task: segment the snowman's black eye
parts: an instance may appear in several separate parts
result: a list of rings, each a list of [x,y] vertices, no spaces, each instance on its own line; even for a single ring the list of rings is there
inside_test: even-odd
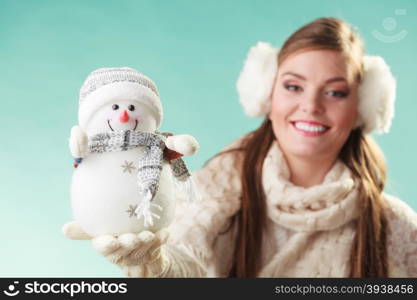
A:
[[[118,110],[119,108],[120,107],[116,104],[113,104],[112,109],[114,110]]]
[[[129,105],[128,108],[130,111],[134,111],[135,110],[135,106],[133,105]]]

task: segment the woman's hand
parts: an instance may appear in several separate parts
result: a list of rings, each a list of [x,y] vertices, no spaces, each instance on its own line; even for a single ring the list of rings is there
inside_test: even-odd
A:
[[[64,236],[71,239],[82,240],[92,240],[93,247],[102,255],[108,259],[112,263],[116,264],[121,267],[127,276],[132,277],[156,277],[163,272],[164,266],[164,260],[161,254],[161,247],[166,241],[168,237],[168,232],[164,229],[154,233],[147,231],[143,231],[139,233],[125,233],[118,236],[104,235],[93,237],[89,236],[76,222],[71,222],[64,225],[63,230]]]

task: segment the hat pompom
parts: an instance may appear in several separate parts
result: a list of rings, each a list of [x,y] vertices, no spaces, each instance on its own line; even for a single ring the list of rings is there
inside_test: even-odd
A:
[[[267,43],[263,42],[258,42],[256,46],[252,47],[249,52],[237,82],[237,89],[240,101],[246,114],[251,117],[257,117],[264,116],[269,113],[271,104],[270,98],[276,74],[277,74],[277,60],[278,50]]]
[[[358,94],[359,99],[358,118],[356,125],[363,128],[364,133],[369,133],[374,130],[378,133],[385,133],[389,131],[394,115],[394,107],[396,91],[396,81],[388,66],[382,57],[378,56],[370,56],[366,55],[364,58],[364,77],[359,87]]]

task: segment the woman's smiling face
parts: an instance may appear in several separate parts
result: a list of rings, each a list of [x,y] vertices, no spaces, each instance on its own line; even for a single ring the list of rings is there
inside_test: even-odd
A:
[[[358,85],[355,81],[349,82],[348,69],[345,58],[340,52],[331,50],[309,50],[293,54],[284,60],[279,67],[272,96],[272,106],[269,118],[271,119],[274,133],[285,155],[294,157],[314,159],[335,159],[346,141],[355,124],[358,108],[358,98],[357,93]]]

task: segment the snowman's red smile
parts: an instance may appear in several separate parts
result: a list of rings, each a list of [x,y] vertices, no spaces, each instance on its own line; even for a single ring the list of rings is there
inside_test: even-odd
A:
[[[114,130],[111,125],[110,122],[109,118],[107,121],[108,125],[112,132],[113,130],[114,132]],[[136,130],[138,124],[138,120],[135,120],[135,125],[133,129],[131,130]]]

